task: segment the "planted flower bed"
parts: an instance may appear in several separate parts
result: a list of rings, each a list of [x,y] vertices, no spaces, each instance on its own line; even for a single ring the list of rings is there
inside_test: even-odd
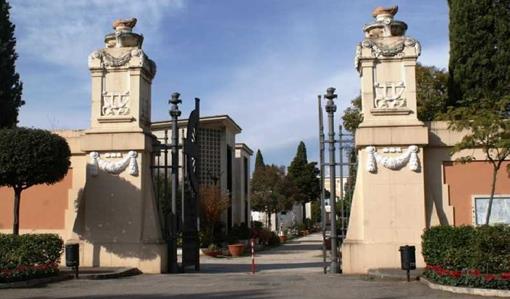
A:
[[[510,227],[502,225],[477,227],[465,226],[458,227],[442,226],[434,227],[426,231],[422,237],[423,256],[427,265],[423,276],[437,283],[446,285],[478,288],[501,289],[510,290]]]
[[[0,283],[18,281],[41,277],[45,277],[58,274],[58,269],[60,257],[62,253],[63,242],[57,234],[39,234],[11,235],[0,234]]]

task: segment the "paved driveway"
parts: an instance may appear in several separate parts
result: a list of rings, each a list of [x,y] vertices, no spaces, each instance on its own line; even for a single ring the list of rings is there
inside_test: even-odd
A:
[[[419,282],[402,282],[371,280],[363,276],[322,274],[322,259],[320,247],[320,235],[316,234],[290,242],[280,247],[260,253],[257,257],[258,271],[255,275],[250,274],[250,257],[224,259],[202,258],[202,272],[197,274],[159,275],[142,275],[120,279],[104,280],[72,280],[48,285],[41,288],[0,290],[0,298],[89,298],[93,299],[112,298],[147,298],[152,299],[169,298],[325,298],[481,298],[481,297],[461,295],[432,290]]]
[[[290,241],[281,246],[260,252],[256,252],[256,267],[257,273],[323,273],[323,269],[321,243],[322,238],[320,234],[313,234],[308,236]],[[208,273],[249,273],[251,270],[251,256],[235,258],[213,258],[205,256],[201,258],[201,272]]]

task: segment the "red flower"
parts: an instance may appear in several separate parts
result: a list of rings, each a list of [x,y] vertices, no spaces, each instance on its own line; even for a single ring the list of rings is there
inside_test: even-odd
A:
[[[492,274],[484,274],[483,277],[486,282],[488,282],[492,281],[496,279],[496,275]]]
[[[467,271],[468,275],[475,276],[475,277],[479,277],[481,274],[480,270],[476,269],[471,269]]]
[[[449,276],[455,278],[460,278],[461,274],[461,271],[455,271],[451,270],[453,271],[449,271]]]
[[[510,280],[510,272],[503,272],[505,273],[501,273],[501,275],[500,275],[502,280]]]

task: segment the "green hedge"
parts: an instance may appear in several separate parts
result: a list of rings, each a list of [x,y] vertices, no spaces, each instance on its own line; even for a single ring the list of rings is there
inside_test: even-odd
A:
[[[427,267],[423,275],[439,283],[450,285],[502,289],[510,289],[510,226],[503,225],[475,227],[467,226],[454,227],[448,226],[437,226],[425,231],[422,237],[422,251]]]
[[[7,282],[23,280],[38,277],[54,275],[58,273],[58,266],[63,247],[63,241],[57,234],[34,234],[14,235],[0,234],[0,282]]]

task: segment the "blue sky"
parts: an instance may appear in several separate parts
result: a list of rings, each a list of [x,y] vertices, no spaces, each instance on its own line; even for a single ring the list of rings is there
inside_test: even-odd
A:
[[[317,160],[317,124],[316,97],[330,86],[336,87],[339,96],[337,122],[345,108],[359,92],[359,77],[353,66],[355,46],[363,37],[362,26],[372,21],[371,12],[376,6],[399,5],[399,12],[395,18],[406,22],[409,27],[407,34],[421,41],[423,51],[419,61],[425,65],[448,66],[448,8],[445,0],[412,1],[268,0],[149,0],[144,1],[106,0],[11,0],[11,20],[16,24],[17,50],[18,54],[17,69],[24,84],[23,97],[27,104],[21,108],[20,125],[50,129],[83,129],[90,125],[90,82],[86,58],[93,50],[103,47],[104,35],[112,31],[111,22],[117,18],[138,17],[138,23],[134,30],[144,35],[144,50],[157,64],[158,72],[153,82],[152,121],[168,119],[168,99],[173,91],[181,92],[184,102],[182,115],[188,115],[192,107],[192,99],[199,96],[202,100],[202,115],[229,114],[244,129],[236,141],[246,143],[255,150],[260,148],[267,163],[289,165],[300,139],[306,143],[310,160]]]

